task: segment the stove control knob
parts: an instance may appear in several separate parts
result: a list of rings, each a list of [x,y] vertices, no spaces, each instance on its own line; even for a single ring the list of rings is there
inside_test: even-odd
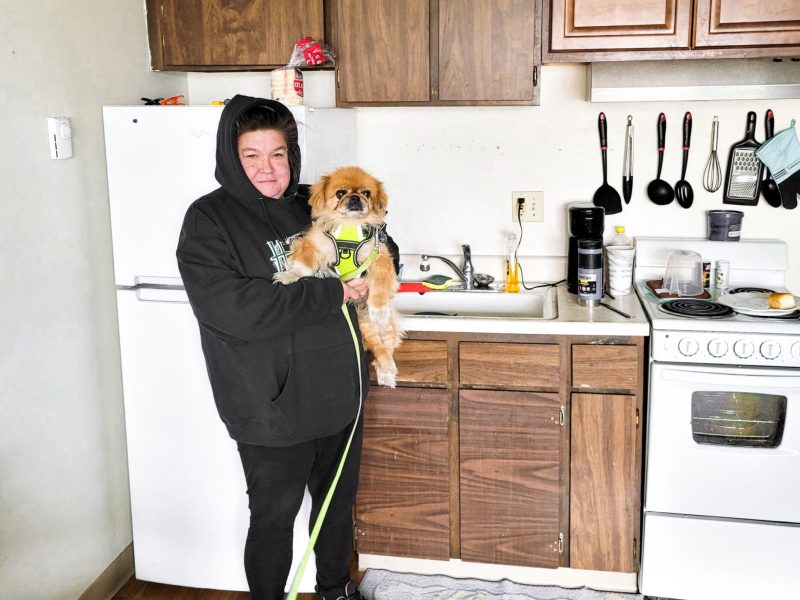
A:
[[[709,341],[708,346],[708,350],[711,355],[717,358],[724,356],[728,351],[728,345],[723,339],[716,338]]]
[[[733,349],[735,354],[740,358],[744,359],[752,356],[755,350],[755,346],[752,342],[745,340],[739,340],[734,343]]]
[[[790,350],[790,354],[792,358],[796,360],[800,360],[800,342],[796,342],[791,346]]]
[[[692,356],[697,353],[699,349],[699,345],[697,341],[691,338],[682,338],[678,344],[678,349],[681,354],[685,356]]]
[[[769,360],[772,360],[778,357],[781,353],[781,348],[779,344],[775,342],[770,341],[766,341],[761,344],[760,348],[760,352],[763,357]]]

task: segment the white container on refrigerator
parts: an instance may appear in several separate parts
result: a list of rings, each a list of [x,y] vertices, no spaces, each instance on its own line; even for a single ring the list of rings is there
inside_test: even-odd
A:
[[[216,412],[200,344],[198,326],[180,281],[175,255],[178,235],[186,209],[195,199],[219,186],[214,177],[217,124],[223,108],[210,106],[140,107],[103,107],[122,365],[136,577],[141,580],[185,586],[239,591],[248,589],[242,563],[248,521],[246,485],[237,449]],[[352,110],[290,107],[298,122],[303,163],[301,182],[310,182],[337,165],[350,164],[354,158]],[[292,574],[307,544],[310,501],[307,492],[296,521]],[[299,590],[310,593],[314,589],[315,571],[312,559]]]

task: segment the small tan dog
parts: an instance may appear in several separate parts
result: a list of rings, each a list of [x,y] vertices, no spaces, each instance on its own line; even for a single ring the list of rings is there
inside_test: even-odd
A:
[[[397,323],[397,314],[391,303],[398,286],[392,257],[385,243],[384,226],[388,200],[382,183],[358,167],[342,167],[324,176],[312,186],[310,200],[312,225],[304,235],[293,240],[287,271],[275,273],[274,281],[287,284],[308,276],[336,277],[345,280],[360,276],[365,269],[369,292],[365,300],[356,305],[359,324],[365,348],[372,352],[379,385],[395,387],[396,366],[393,357],[395,349],[400,345],[403,334]]]

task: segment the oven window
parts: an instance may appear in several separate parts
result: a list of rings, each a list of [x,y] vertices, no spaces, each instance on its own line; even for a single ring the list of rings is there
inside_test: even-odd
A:
[[[700,444],[706,444],[773,448],[779,446],[781,442],[785,423],[787,400],[786,396],[754,393],[719,391],[697,391],[692,394],[692,432],[694,441]]]

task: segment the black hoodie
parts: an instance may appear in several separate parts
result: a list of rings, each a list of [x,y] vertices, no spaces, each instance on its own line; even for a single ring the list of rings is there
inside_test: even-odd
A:
[[[341,283],[335,279],[304,278],[290,285],[274,284],[272,274],[285,269],[287,238],[305,230],[310,224],[307,186],[297,186],[300,170],[300,150],[295,140],[287,140],[291,173],[290,184],[282,200],[262,196],[248,179],[238,157],[236,121],[250,107],[261,105],[289,113],[286,107],[274,101],[237,95],[224,107],[218,130],[215,175],[222,187],[195,201],[186,212],[177,250],[178,265],[193,311],[199,322],[202,346],[218,411],[233,440],[260,445],[285,446],[337,433],[354,420],[358,404],[358,371],[353,340],[342,311],[343,293]],[[365,396],[369,380],[359,339]],[[354,311],[350,309],[352,323],[358,332]]]

